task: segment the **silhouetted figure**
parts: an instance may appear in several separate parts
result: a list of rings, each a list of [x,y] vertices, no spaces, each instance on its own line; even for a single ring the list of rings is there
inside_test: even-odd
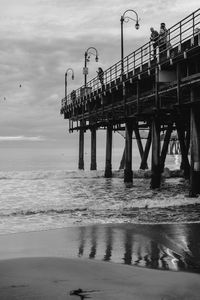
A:
[[[155,30],[154,29],[152,26],[150,29],[151,33],[150,38],[151,43],[152,41],[153,49],[153,55],[155,59],[156,56],[156,50],[158,46],[159,37],[159,33]]]
[[[159,49],[160,53],[164,52],[164,51],[167,47],[167,33],[168,35],[167,29],[165,25],[165,23],[161,23],[160,27],[159,38]]]
[[[104,72],[103,70],[100,66],[98,69],[97,75],[98,73],[98,78],[101,84],[103,85],[104,83],[104,78],[103,80]]]

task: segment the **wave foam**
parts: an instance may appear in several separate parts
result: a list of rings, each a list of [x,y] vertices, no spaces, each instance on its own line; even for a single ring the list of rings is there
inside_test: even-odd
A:
[[[14,179],[21,180],[34,180],[51,179],[55,179],[53,180],[60,179],[68,179],[89,178],[99,178],[104,176],[104,171],[100,170],[101,171],[78,171],[80,170],[74,171],[46,171],[40,170],[42,171],[16,171],[0,172],[0,180],[10,180]]]

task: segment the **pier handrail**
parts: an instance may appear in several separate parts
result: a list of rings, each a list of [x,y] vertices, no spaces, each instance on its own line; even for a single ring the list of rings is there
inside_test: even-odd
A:
[[[143,72],[144,72],[143,68],[145,64],[149,70],[152,68],[151,63],[152,60],[155,60],[154,69],[156,64],[161,64],[165,62],[159,60],[163,53],[166,57],[165,61],[171,57],[174,58],[180,54],[181,50],[182,44],[186,41],[190,39],[192,45],[192,39],[194,40],[195,34],[196,36],[198,29],[199,38],[198,43],[200,46],[200,29],[196,26],[200,26],[200,8],[183,19],[171,27],[167,31],[167,44],[164,50],[159,49],[155,55],[153,47],[151,40],[128,55],[124,57],[124,73],[122,77],[121,70],[121,60],[116,63],[104,71],[103,80],[103,86],[97,76],[87,82],[87,88],[84,85],[74,91],[61,100],[61,114],[69,106],[78,105],[85,102],[88,96],[92,94],[95,95],[95,93],[100,94],[107,91],[110,91],[118,85],[127,80],[131,77],[137,76]],[[174,48],[178,48],[177,53],[173,52]]]

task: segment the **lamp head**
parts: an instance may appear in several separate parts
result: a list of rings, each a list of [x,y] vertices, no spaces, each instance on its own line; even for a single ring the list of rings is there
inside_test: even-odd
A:
[[[72,74],[72,80],[74,80],[74,74]]]
[[[98,62],[98,56],[96,56],[95,59],[96,62]]]
[[[138,22],[138,20],[135,25],[135,28],[138,30],[140,26]]]

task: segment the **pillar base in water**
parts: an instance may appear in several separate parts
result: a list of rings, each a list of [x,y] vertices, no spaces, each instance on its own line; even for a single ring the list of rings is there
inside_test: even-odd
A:
[[[95,163],[91,163],[90,170],[97,170],[97,164]]]
[[[124,182],[127,183],[132,183],[133,181],[133,172],[134,171],[130,170],[125,169],[124,172]]]
[[[79,162],[78,169],[80,170],[84,170],[84,162]]]
[[[112,168],[110,168],[112,167],[108,168],[105,170],[104,177],[107,178],[111,178],[112,176]]]
[[[196,195],[200,194],[200,171],[192,171],[191,173],[190,188],[190,196],[193,197],[198,196]]]
[[[150,185],[151,189],[159,188],[161,183],[161,174],[160,170],[156,170],[158,171],[152,173],[151,179],[151,183]]]

